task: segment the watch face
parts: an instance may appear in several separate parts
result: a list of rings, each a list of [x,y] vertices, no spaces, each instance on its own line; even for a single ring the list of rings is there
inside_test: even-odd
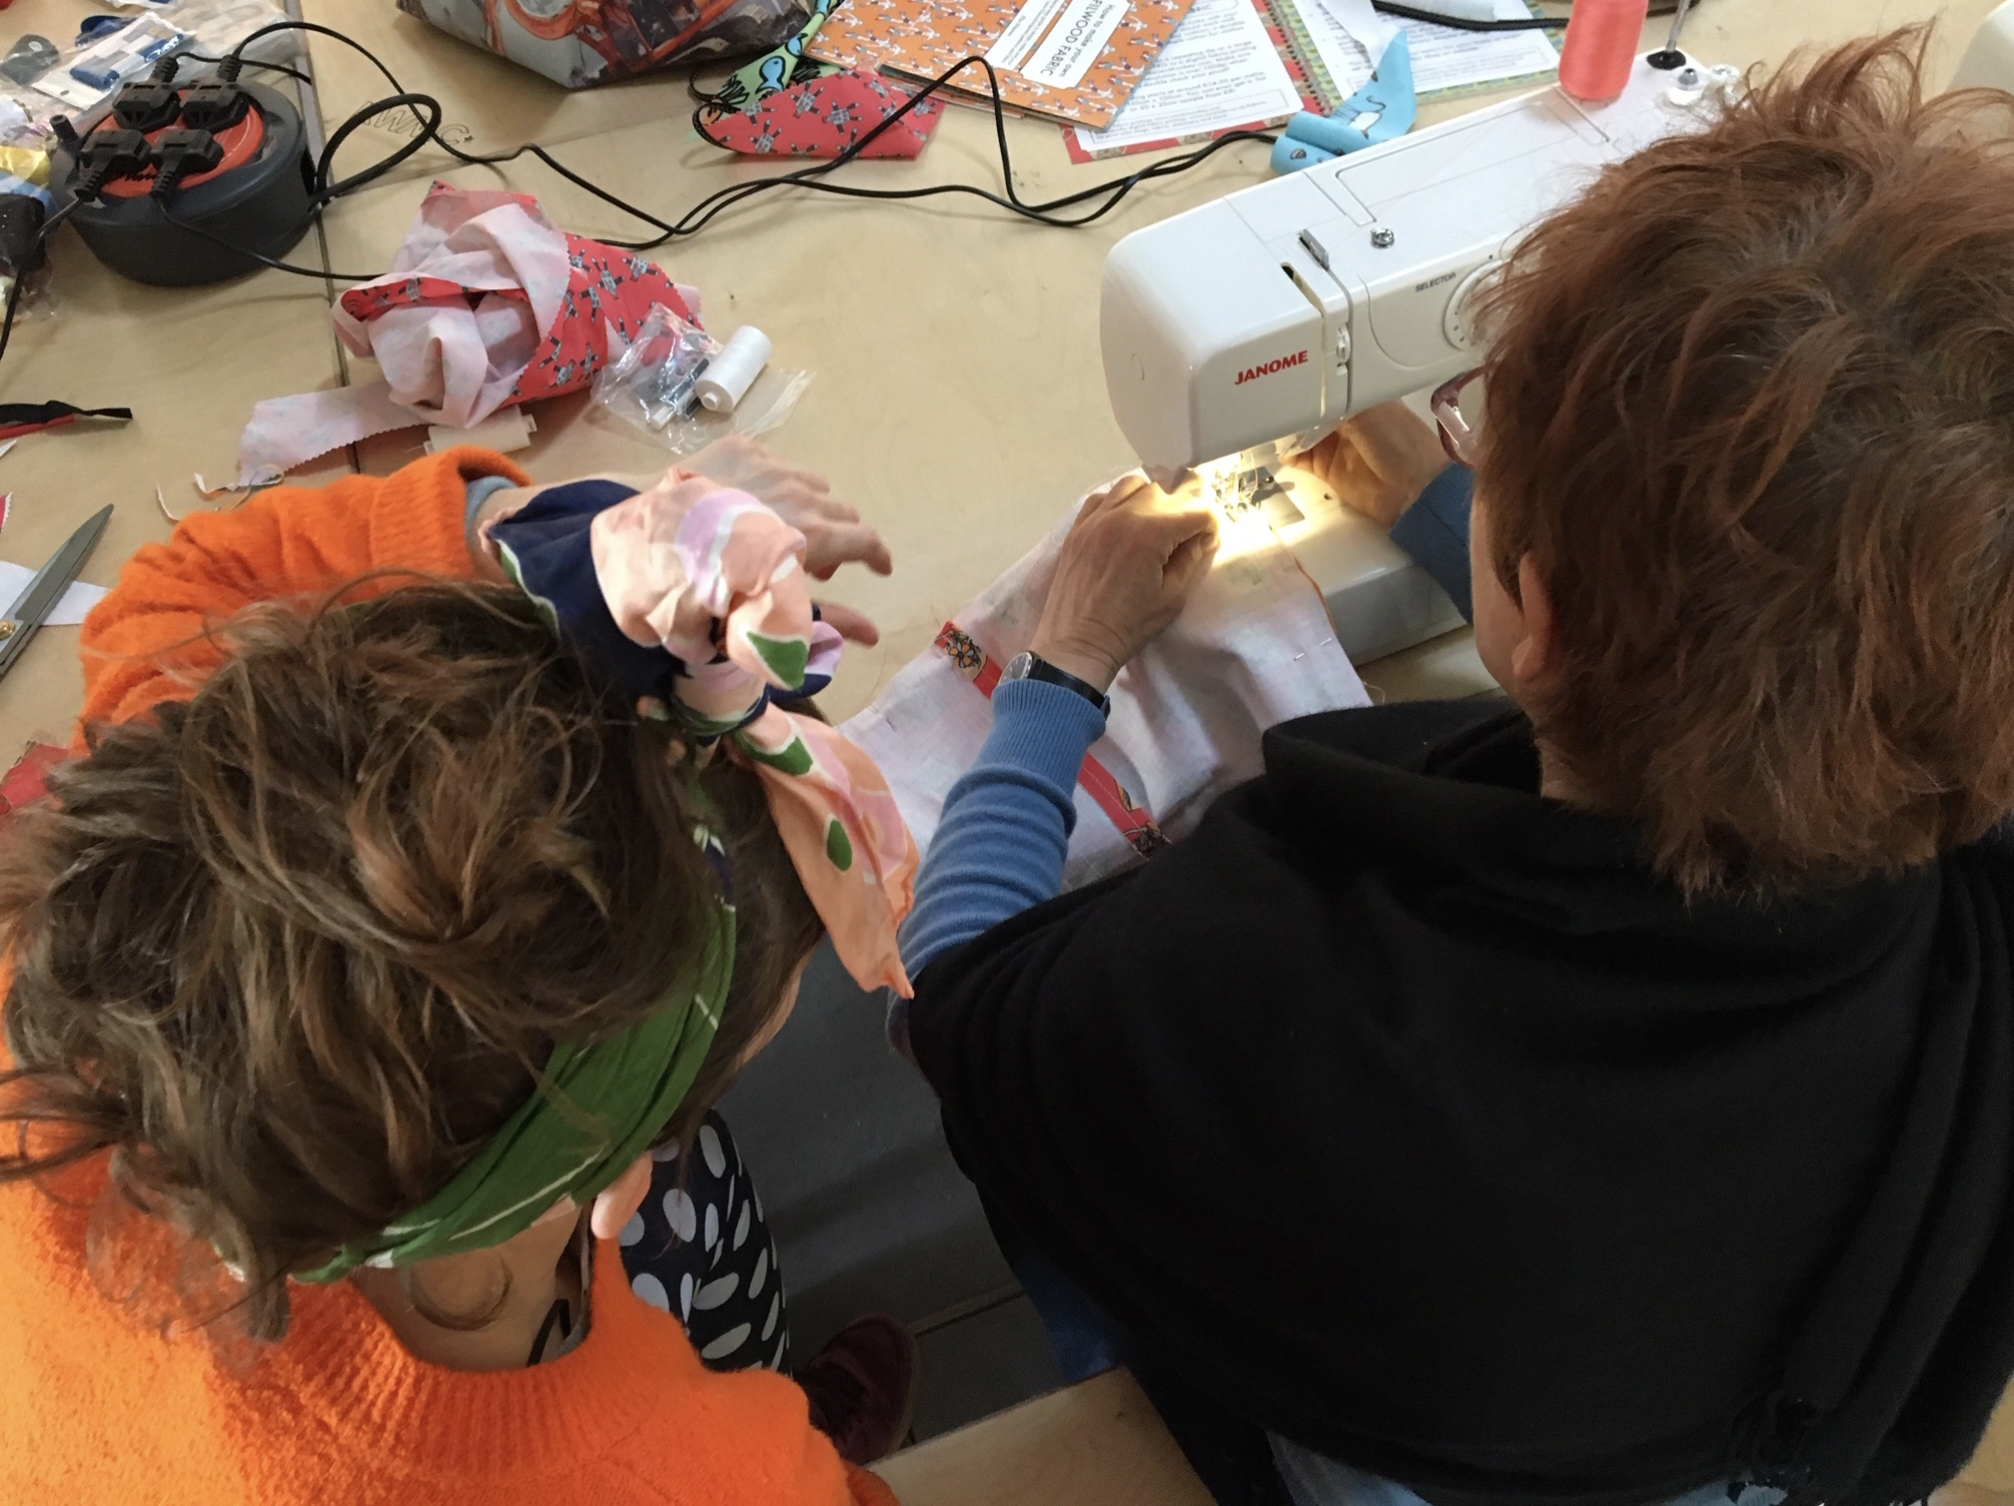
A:
[[[1010,660],[1002,673],[1002,680],[1017,680],[1027,678],[1033,669],[1035,658],[1032,652],[1024,651]]]

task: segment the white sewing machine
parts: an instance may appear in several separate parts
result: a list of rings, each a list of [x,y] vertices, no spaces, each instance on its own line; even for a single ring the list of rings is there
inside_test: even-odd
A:
[[[1478,362],[1468,316],[1470,297],[1518,236],[1581,189],[1600,168],[1669,133],[1697,127],[1718,104],[1703,67],[1687,77],[1640,62],[1623,96],[1608,106],[1589,108],[1552,87],[1233,194],[1129,235],[1107,256],[1101,296],[1101,345],[1109,393],[1119,425],[1150,474],[1165,477],[1193,468],[1219,489],[1252,484],[1256,473],[1355,412],[1428,389]],[[1344,648],[1360,663],[1460,625],[1447,596],[1373,525],[1290,476],[1259,505],[1324,592]]]
[[[1575,194],[1601,168],[1667,134],[1699,126],[1718,105],[1718,85],[1703,66],[1692,76],[1639,63],[1623,96],[1606,107],[1585,107],[1554,87],[1239,192],[1129,235],[1107,256],[1101,298],[1101,341],[1108,390],[1120,427],[1152,475],[1198,469],[1222,496],[1249,499],[1254,476],[1342,419],[1391,398],[1414,397],[1477,362],[1467,300],[1519,235]],[[1287,472],[1282,490],[1262,489],[1257,503],[1323,591],[1344,648],[1360,663],[1448,631],[1461,621],[1447,597],[1379,529]],[[1952,86],[2014,87],[2014,0],[1988,15],[1956,71]]]

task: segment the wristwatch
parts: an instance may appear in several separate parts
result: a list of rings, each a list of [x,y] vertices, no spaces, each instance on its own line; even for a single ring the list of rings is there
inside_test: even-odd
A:
[[[1012,658],[1001,673],[1002,682],[1026,679],[1050,683],[1072,690],[1099,708],[1101,715],[1109,718],[1111,710],[1110,699],[1084,680],[1057,667],[1032,652],[1025,651]]]

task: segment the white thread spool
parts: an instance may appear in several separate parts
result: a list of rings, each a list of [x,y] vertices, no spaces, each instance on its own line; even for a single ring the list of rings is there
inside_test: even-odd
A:
[[[701,404],[710,412],[731,412],[763,370],[772,351],[771,340],[754,326],[744,326],[738,329],[711,361],[696,387]]]

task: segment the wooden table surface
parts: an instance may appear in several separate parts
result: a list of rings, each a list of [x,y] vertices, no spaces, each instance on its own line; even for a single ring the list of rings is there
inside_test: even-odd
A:
[[[776,363],[816,374],[797,412],[768,442],[822,472],[887,533],[899,567],[891,579],[856,578],[845,591],[885,629],[880,650],[852,653],[828,701],[841,717],[864,703],[954,610],[1039,537],[1071,499],[1132,461],[1106,402],[1097,349],[1096,293],[1104,252],[1123,233],[1266,176],[1262,146],[1235,146],[1195,173],[1144,187],[1105,220],[1081,230],[1043,229],[970,200],[895,205],[780,192],[654,254],[673,275],[702,289],[708,321],[722,332],[751,321],[773,336]],[[133,549],[168,532],[154,488],[177,510],[198,504],[188,477],[231,474],[238,435],[254,401],[370,375],[341,362],[326,319],[326,284],[273,271],[197,291],[142,288],[104,271],[70,233],[55,243],[60,314],[21,324],[0,370],[0,399],[130,404],[139,417],[127,430],[33,436],[0,462],[0,481],[17,503],[0,556],[37,565],[82,518],[109,500],[119,508],[83,578],[107,584]],[[437,95],[456,142],[482,151],[535,139],[618,193],[667,218],[719,187],[773,174],[775,165],[727,157],[695,138],[682,71],[576,94],[434,30],[383,0],[305,0],[305,15],[364,41],[407,87]],[[1750,63],[1942,11],[1940,65],[1947,70],[1992,0],[1699,0],[1688,44],[1705,59]],[[567,229],[620,238],[642,229],[527,158],[504,169],[456,168],[430,147],[385,180],[335,205],[325,217],[329,266],[368,273],[387,264],[431,176],[530,190]],[[522,458],[540,478],[656,463],[664,457],[643,435],[592,413],[584,395],[537,404],[538,440]],[[72,630],[50,629],[0,687],[0,750],[67,729],[81,697]],[[998,182],[989,117],[954,108],[919,161],[851,164],[845,181],[889,187],[953,181]],[[1366,676],[1387,696],[1469,692],[1485,684],[1463,633],[1374,665]],[[1021,119],[1007,127],[1023,196],[1053,196],[1144,163],[1070,165],[1055,126]],[[335,124],[390,88],[361,55],[326,37],[310,43],[324,121]],[[20,0],[0,17],[0,36],[32,28],[60,38],[92,7],[88,0]],[[358,132],[343,166],[391,149],[411,123],[392,111]],[[362,464],[385,470],[418,452],[411,433],[365,447]],[[1486,94],[1427,106],[1429,122],[1491,100]],[[294,254],[310,262],[322,253],[313,235]],[[307,477],[326,477],[349,461],[337,456]]]
[[[829,700],[839,716],[863,704],[957,607],[1039,537],[1074,496],[1132,462],[1106,404],[1097,346],[1097,289],[1103,255],[1123,233],[1267,176],[1263,147],[1229,148],[1202,170],[1143,188],[1106,219],[1084,230],[1046,230],[969,200],[895,206],[782,192],[727,215],[704,233],[653,253],[673,276],[701,287],[708,323],[722,334],[747,321],[772,335],[776,363],[816,373],[798,412],[768,442],[825,473],[887,533],[899,567],[891,580],[855,579],[843,594],[882,622],[884,647],[852,654]],[[0,369],[0,400],[133,406],[130,427],[30,436],[0,462],[0,487],[15,497],[0,556],[36,566],[99,505],[118,507],[83,579],[109,584],[132,551],[169,533],[155,490],[177,511],[198,505],[190,475],[230,476],[239,433],[255,401],[369,377],[368,367],[341,361],[327,321],[327,284],[273,271],[194,291],[145,288],[106,272],[67,231],[55,243],[59,313],[20,324]],[[774,174],[775,165],[726,157],[695,138],[682,71],[575,94],[437,32],[379,0],[304,0],[306,16],[363,40],[408,88],[437,95],[456,143],[484,151],[539,139],[575,168],[667,219],[717,188]],[[1201,1502],[1205,1499],[1130,1380],[1110,1376],[933,1442],[884,1467],[911,1506],[940,1503]],[[1993,0],[1699,0],[1686,46],[1708,62],[1763,63],[1887,26],[1940,18],[1936,70],[1946,75]],[[527,158],[504,169],[457,168],[431,147],[325,215],[328,267],[369,273],[388,263],[431,176],[535,192],[556,222],[577,233],[628,238],[642,229]],[[73,629],[47,629],[0,686],[0,753],[37,736],[65,738],[82,696]],[[575,397],[537,405],[538,440],[521,458],[539,478],[658,464],[663,452]],[[843,181],[887,187],[998,179],[989,117],[952,109],[918,162],[851,164]],[[1469,692],[1484,683],[1464,633],[1373,665],[1366,676],[1388,696]],[[1008,122],[1019,187],[1030,200],[1076,189],[1149,160],[1071,166],[1053,124]],[[390,88],[352,49],[318,36],[310,45],[323,119],[331,126]],[[90,0],[20,0],[0,16],[0,37],[35,30],[66,41]],[[359,132],[343,166],[394,148],[410,122],[388,113]],[[1974,1478],[1993,1490],[2014,1489],[2014,1445],[1994,1433]],[[366,447],[360,463],[381,471],[417,453],[415,434]],[[1426,107],[1428,123],[1500,98],[1485,94]],[[340,455],[304,475],[323,480],[351,463]],[[312,234],[294,255],[312,263],[324,253]],[[1652,21],[1645,45],[1661,45],[1664,22]]]

